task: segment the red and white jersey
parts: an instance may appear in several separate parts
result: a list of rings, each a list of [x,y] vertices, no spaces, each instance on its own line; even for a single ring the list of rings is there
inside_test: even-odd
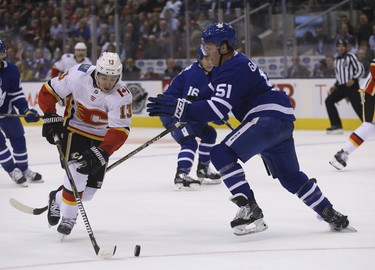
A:
[[[77,62],[77,61],[74,54],[72,53],[66,53],[68,54],[63,54],[60,60],[54,63],[53,67],[52,68],[52,78],[56,76],[61,72],[65,72],[75,65],[80,64],[92,64],[91,60],[87,57],[83,57],[85,58],[80,62]]]
[[[366,82],[364,88],[365,92],[373,96],[375,95],[375,59],[373,59],[370,65],[369,70],[370,71],[367,78],[366,77]]]
[[[64,114],[64,126],[71,131],[92,139],[103,141],[102,146],[111,155],[126,139],[130,129],[132,113],[132,94],[121,80],[117,83],[111,92],[105,93],[96,86],[94,78],[95,69],[94,65],[81,64],[73,67],[67,72],[46,82],[42,88],[39,95],[39,105],[43,112],[56,112],[56,102],[60,99],[67,98],[68,100]]]

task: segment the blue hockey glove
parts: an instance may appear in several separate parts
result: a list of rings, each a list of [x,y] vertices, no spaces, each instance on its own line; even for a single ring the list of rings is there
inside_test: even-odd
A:
[[[24,118],[26,122],[35,122],[39,121],[40,117],[38,113],[35,109],[27,109],[24,113]]]
[[[149,102],[147,105],[147,112],[148,112],[150,116],[172,116],[180,120],[184,115],[185,109],[187,104],[191,103],[191,102],[185,99],[177,98],[161,95],[156,96],[158,97],[152,97],[148,98]]]
[[[94,146],[89,149],[85,151],[79,156],[77,160],[79,167],[77,168],[77,172],[87,175],[89,174],[93,174],[97,173],[102,166],[105,166],[109,158],[109,154],[103,150],[99,147]]]
[[[62,139],[63,127],[63,117],[55,113],[46,112],[43,117],[43,119],[42,136],[46,138],[49,143],[54,145],[55,143],[54,136],[57,135],[60,140]]]

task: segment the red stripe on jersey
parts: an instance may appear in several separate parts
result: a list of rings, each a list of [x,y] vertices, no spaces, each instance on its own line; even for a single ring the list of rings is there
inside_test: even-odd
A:
[[[128,137],[128,135],[129,131],[127,129],[123,128],[122,129],[116,128],[109,128],[104,138],[99,147],[104,150],[110,155],[112,155],[114,151],[115,151],[121,147],[125,142]]]
[[[64,187],[62,193],[62,199],[66,204],[74,206],[78,204],[77,203],[76,200],[72,191],[68,190]],[[79,195],[81,199],[82,197],[83,192],[79,192]]]
[[[365,92],[373,96],[375,93],[375,63],[371,63],[370,66],[370,72],[372,77],[367,85],[366,84]]]
[[[359,137],[356,133],[355,134],[354,132],[350,135],[349,140],[354,146],[359,147],[364,141],[363,139]]]

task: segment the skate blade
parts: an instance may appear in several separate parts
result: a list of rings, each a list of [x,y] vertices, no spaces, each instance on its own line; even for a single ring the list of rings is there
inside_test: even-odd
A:
[[[28,186],[27,182],[22,182],[24,183],[17,184],[18,186],[27,188]]]
[[[268,227],[264,221],[262,220],[264,219],[259,219],[255,221],[254,222],[247,225],[243,225],[237,226],[233,228],[234,232],[235,235],[240,236],[262,232],[268,229]]]
[[[189,191],[199,190],[201,185],[199,184],[190,184],[189,186],[185,186],[182,184],[175,184],[174,190],[177,191],[181,191],[185,190],[187,191],[191,190]]]
[[[42,179],[40,180],[28,180],[29,183],[44,183],[44,180]]]
[[[330,166],[331,165],[338,170],[342,170],[344,167],[342,164],[334,160],[330,161],[329,162]]]
[[[357,232],[357,228],[356,230],[355,228],[351,226],[346,226],[348,227],[339,230],[333,229],[335,228],[330,227],[331,231],[335,232],[344,233],[353,233]]]
[[[221,179],[212,179],[198,178],[199,182],[200,180],[202,184],[205,185],[214,185],[221,184]]]

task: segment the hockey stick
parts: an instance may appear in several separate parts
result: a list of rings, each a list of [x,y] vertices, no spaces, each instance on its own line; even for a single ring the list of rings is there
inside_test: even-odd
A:
[[[14,117],[18,118],[25,117],[25,115],[21,114],[0,114],[0,117]]]
[[[0,114],[0,117],[12,117],[19,118],[26,117],[26,115],[22,114]],[[44,116],[42,115],[38,115],[42,118]],[[36,114],[34,113],[33,113],[34,115]]]
[[[185,125],[177,121],[177,123],[176,124],[148,141],[128,154],[112,164],[106,169],[107,172],[114,168],[120,164],[136,154],[147,147],[160,139],[177,128],[181,128]],[[34,208],[26,205],[13,198],[10,198],[9,201],[12,206],[18,210],[25,213],[35,215],[39,215],[48,210],[48,206],[43,207],[39,208]]]
[[[128,159],[147,147],[160,139],[171,132],[177,128],[181,128],[185,125],[183,124],[179,122],[178,121],[175,125],[165,130],[158,135],[146,142],[142,145],[137,148],[130,153],[125,156],[121,158],[117,161],[110,165],[106,170],[107,172],[114,168]]]
[[[112,257],[115,254],[116,250],[116,246],[110,249],[106,250],[101,249],[97,243],[92,229],[90,224],[85,210],[81,199],[80,198],[78,191],[71,173],[70,169],[69,169],[67,160],[66,160],[61,146],[60,141],[56,135],[54,139],[60,156],[60,159],[66,172],[68,179],[72,189],[73,194],[77,203],[78,207],[91,241],[91,243],[94,249],[97,256],[104,259]]]

